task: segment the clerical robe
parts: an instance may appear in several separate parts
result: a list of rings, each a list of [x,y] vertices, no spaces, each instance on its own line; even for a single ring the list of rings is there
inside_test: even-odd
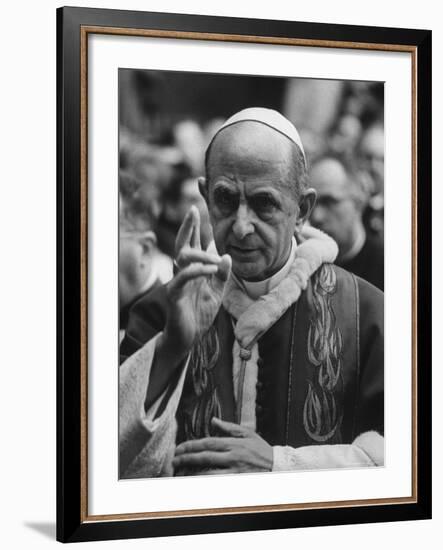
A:
[[[383,294],[365,281],[331,264],[324,263],[312,275],[298,297],[287,306],[287,288],[282,304],[276,306],[275,302],[247,303],[243,315],[253,304],[261,314],[260,320],[236,318],[236,308],[242,307],[240,290],[228,287],[227,295],[211,329],[189,356],[184,366],[171,375],[169,387],[149,412],[144,409],[144,396],[149,378],[146,357],[152,361],[157,336],[163,329],[166,318],[166,299],[164,287],[139,301],[132,310],[125,339],[121,346],[122,359],[135,356],[128,372],[121,372],[121,399],[124,403],[120,412],[121,477],[147,477],[173,474],[171,463],[176,445],[182,441],[212,435],[210,420],[214,416],[252,428],[274,448],[274,470],[383,465]],[[253,325],[260,324],[254,342],[244,354],[235,334],[242,319],[246,333]],[[145,356],[137,362],[137,353],[144,347]],[[129,368],[126,360],[120,369]],[[269,308],[271,320],[266,321]]]

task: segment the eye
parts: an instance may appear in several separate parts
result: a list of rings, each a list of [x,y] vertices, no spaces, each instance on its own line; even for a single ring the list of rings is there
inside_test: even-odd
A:
[[[214,191],[214,200],[215,204],[221,211],[226,213],[234,211],[238,208],[239,198],[237,194],[223,188],[219,188]]]
[[[325,196],[321,197],[317,197],[317,204],[326,208],[330,208],[338,204],[341,201],[337,198],[332,196]]]
[[[261,195],[256,195],[252,197],[249,202],[254,210],[260,215],[271,215],[279,206],[276,200],[270,195],[265,194]]]

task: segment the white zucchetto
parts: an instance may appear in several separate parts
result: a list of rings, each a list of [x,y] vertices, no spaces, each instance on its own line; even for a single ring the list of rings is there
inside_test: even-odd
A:
[[[219,133],[225,128],[240,122],[252,121],[261,123],[271,128],[284,135],[298,146],[303,156],[304,162],[306,167],[306,158],[302,142],[299,133],[293,124],[286,118],[278,112],[272,109],[257,107],[252,107],[240,111],[227,119],[214,135],[208,147],[209,147]]]

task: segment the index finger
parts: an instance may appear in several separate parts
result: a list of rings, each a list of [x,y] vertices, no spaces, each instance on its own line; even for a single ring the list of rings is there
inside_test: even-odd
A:
[[[200,214],[199,209],[194,206],[192,207],[193,211],[193,215],[194,223],[193,230],[191,238],[191,246],[196,249],[201,250],[200,233],[200,224],[201,226]]]
[[[193,205],[188,211],[180,227],[176,237],[175,244],[175,256],[177,257],[181,249],[185,247],[191,245],[191,238],[193,234],[195,221],[195,213],[196,209]]]

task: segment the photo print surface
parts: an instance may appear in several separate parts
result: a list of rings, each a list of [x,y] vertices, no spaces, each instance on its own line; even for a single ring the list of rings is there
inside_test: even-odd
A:
[[[384,465],[384,83],[184,72],[119,69],[119,307],[120,321],[119,418],[119,471],[120,479],[326,469],[379,467]]]

